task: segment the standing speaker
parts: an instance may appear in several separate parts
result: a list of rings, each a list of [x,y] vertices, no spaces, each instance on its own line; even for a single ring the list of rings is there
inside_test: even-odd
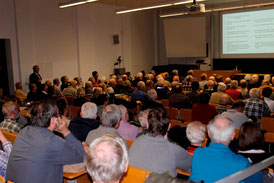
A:
[[[113,43],[115,44],[119,44],[119,35],[115,34],[117,35],[113,35]]]

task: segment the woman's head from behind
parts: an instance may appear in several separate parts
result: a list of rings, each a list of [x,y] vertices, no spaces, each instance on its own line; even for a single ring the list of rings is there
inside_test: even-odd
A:
[[[245,123],[241,125],[239,136],[239,150],[246,150],[257,149],[261,149],[264,143],[264,136],[261,130],[257,124],[253,122],[245,122]]]

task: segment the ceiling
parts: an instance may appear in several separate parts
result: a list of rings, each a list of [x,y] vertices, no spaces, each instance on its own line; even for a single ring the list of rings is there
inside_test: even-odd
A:
[[[117,7],[117,9],[122,9],[135,8],[144,6],[148,6],[157,4],[162,3],[171,3],[175,1],[176,0],[100,0],[96,3],[113,5]],[[202,2],[199,2],[205,4],[206,8],[206,9],[211,8],[229,7],[234,6],[251,4],[264,3],[269,2],[273,2],[273,0],[206,0]],[[186,5],[178,5],[176,6],[168,7],[164,8],[161,8],[162,12],[164,10],[169,10],[178,9],[183,7]]]

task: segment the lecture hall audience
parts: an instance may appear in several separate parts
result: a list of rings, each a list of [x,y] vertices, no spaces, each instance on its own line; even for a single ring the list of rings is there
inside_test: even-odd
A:
[[[64,161],[59,164],[54,164],[58,171],[52,172],[45,162],[44,172],[32,163],[26,161],[26,165],[16,159],[18,153],[23,154],[24,158],[39,162],[40,156],[29,157],[33,152],[22,153],[21,148],[26,145],[22,140],[22,136],[26,136],[27,131],[38,139],[26,139],[30,143],[36,143],[44,132],[40,134],[36,133],[35,128],[44,131],[48,128],[48,137],[43,140],[50,138],[55,139],[51,144],[59,143],[68,144],[71,139],[78,149],[76,153],[83,152],[83,148],[79,141],[85,141],[90,145],[103,135],[112,134],[111,141],[122,138],[127,148],[126,139],[133,141],[129,156],[131,160],[130,165],[160,173],[167,171],[174,177],[178,168],[189,171],[191,164],[191,158],[185,149],[194,154],[193,169],[190,180],[212,179],[210,166],[206,171],[210,171],[207,175],[198,175],[197,172],[204,168],[196,154],[213,153],[215,158],[230,162],[229,166],[234,167],[233,171],[226,167],[217,171],[219,178],[250,166],[243,158],[231,152],[227,146],[233,137],[229,135],[230,139],[224,142],[213,137],[216,132],[210,128],[218,127],[223,131],[222,127],[227,126],[231,130],[230,122],[238,129],[256,123],[243,123],[249,121],[259,122],[262,117],[271,115],[269,111],[273,111],[273,90],[269,75],[265,75],[262,84],[257,74],[249,75],[247,74],[238,87],[238,78],[232,75],[224,80],[222,75],[214,74],[207,79],[206,72],[201,75],[202,82],[198,82],[193,75],[193,71],[179,75],[177,70],[173,70],[169,77],[169,72],[156,73],[152,69],[147,75],[145,71],[138,72],[133,82],[130,72],[119,76],[111,74],[109,79],[103,75],[99,81],[99,73],[94,71],[88,81],[85,82],[85,88],[82,87],[82,80],[79,76],[70,81],[66,75],[61,78],[62,83],[61,88],[59,79],[55,78],[52,85],[50,80],[43,82],[41,78],[38,91],[35,83],[29,83],[30,90],[26,99],[17,94],[23,90],[20,82],[16,83],[16,98],[20,100],[18,104],[23,105],[30,101],[30,105],[34,101],[34,108],[31,119],[31,125],[22,129],[18,136],[21,145],[15,144],[15,151],[11,153],[7,174],[13,180],[26,180],[21,172],[16,175],[10,172],[16,172],[27,166],[29,170],[33,168],[41,176],[47,174],[50,178],[50,182],[58,182],[62,179],[61,164],[68,164],[68,157],[62,157]],[[160,99],[168,99],[170,107],[181,109],[189,108],[192,112],[192,122],[186,127],[176,126],[169,130],[169,124],[168,113],[161,103]],[[239,153],[251,150],[242,147],[243,134],[247,134],[248,140],[253,138],[249,130],[240,129]],[[48,105],[47,122],[36,123],[38,112],[46,115],[46,111],[41,111],[40,105]],[[205,129],[204,124],[209,124],[209,136],[212,141],[208,147],[199,148],[205,139]],[[72,114],[70,105],[81,107],[80,116],[70,120]],[[18,124],[21,114],[17,112],[19,107],[14,100],[16,108],[13,117],[5,117],[13,120]],[[58,108],[57,112],[54,104],[40,103],[43,98],[51,98],[57,101]],[[257,150],[264,150],[266,155],[272,152],[256,143],[251,148]],[[216,151],[212,153],[216,146],[221,146],[226,150],[228,157]],[[46,148],[46,142],[40,142],[44,148],[33,146],[32,149],[38,149],[47,153],[50,148]],[[91,164],[86,163],[89,172],[94,180],[98,180],[92,172],[97,173],[89,167]],[[257,128],[249,127],[247,128],[253,130],[255,135],[262,137]],[[114,181],[119,181],[126,168],[122,169]],[[56,140],[52,131],[60,136],[65,136],[65,138]],[[79,158],[69,157],[72,161],[83,162],[79,155]],[[1,97],[3,104],[8,101],[6,97]],[[236,143],[233,151],[237,152],[237,141],[232,141]],[[37,68],[32,75],[40,74]],[[51,159],[58,158],[53,153]],[[215,117],[220,110],[221,116]],[[7,126],[3,121],[0,126]],[[258,174],[251,178],[256,181],[254,177],[258,178]],[[187,74],[184,81],[183,77],[183,74]],[[67,137],[66,132],[72,131]],[[215,106],[207,104],[212,102]],[[97,121],[95,116],[100,116]],[[234,162],[235,157],[239,162]],[[41,179],[34,176],[35,180]],[[183,85],[185,90],[181,90]],[[58,151],[57,147],[54,152]],[[174,156],[169,156],[174,153]],[[244,101],[237,100],[244,99]]]

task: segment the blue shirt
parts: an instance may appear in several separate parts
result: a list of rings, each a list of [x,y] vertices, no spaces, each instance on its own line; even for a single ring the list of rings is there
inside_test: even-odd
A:
[[[194,153],[192,163],[192,170],[191,175],[189,179],[196,182],[203,180],[207,183],[215,182],[230,175],[242,170],[250,166],[249,161],[244,157],[240,155],[233,153],[229,148],[229,147],[223,144],[211,142],[209,146],[201,148],[197,148]],[[252,182],[257,183],[262,182],[262,173],[258,173],[245,180],[241,182]]]

